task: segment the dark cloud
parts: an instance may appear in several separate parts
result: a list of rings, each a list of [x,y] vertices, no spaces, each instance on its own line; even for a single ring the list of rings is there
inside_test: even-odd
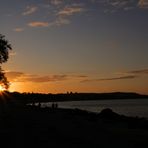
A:
[[[116,77],[108,78],[94,79],[89,79],[83,80],[80,82],[93,82],[106,81],[120,80],[130,79],[134,79],[138,77],[139,76],[133,75],[127,75],[129,76],[124,76]]]
[[[85,75],[77,75],[78,78],[87,78],[89,76]]]
[[[138,76],[132,75],[128,75],[130,76],[123,76],[117,77],[109,78],[97,79],[100,81],[106,81],[115,80],[128,79],[133,79],[137,77]]]
[[[148,74],[148,69],[139,69],[141,70],[136,70],[130,71],[127,73],[136,74]]]
[[[145,74],[148,74],[148,69],[141,69],[137,70],[134,70],[128,71],[122,74],[123,75],[119,74],[122,76],[113,77],[109,78],[93,79],[87,79],[80,81],[83,82],[90,82],[105,81],[109,81],[118,80],[133,79],[140,77]]]

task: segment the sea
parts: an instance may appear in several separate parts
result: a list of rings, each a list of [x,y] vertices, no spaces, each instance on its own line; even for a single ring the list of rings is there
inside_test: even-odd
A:
[[[60,102],[56,102],[58,105],[58,107],[62,108],[79,109],[88,111],[98,113],[102,111],[103,109],[108,108],[112,109],[115,112],[119,114],[128,116],[137,117],[144,117],[148,119],[148,98],[146,99],[124,99],[116,100],[118,99],[108,100],[102,100],[84,101],[72,101]],[[51,106],[53,102],[48,102],[50,103],[42,103],[42,107],[49,107]]]

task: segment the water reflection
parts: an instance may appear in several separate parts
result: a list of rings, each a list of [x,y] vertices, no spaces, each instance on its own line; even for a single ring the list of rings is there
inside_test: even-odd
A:
[[[122,114],[130,116],[134,116],[147,117],[148,119],[148,99],[128,99],[124,100],[109,100],[91,101],[76,101],[62,102],[58,102],[58,106],[62,108],[77,108],[94,112],[99,112],[103,109],[106,108],[110,108],[114,111],[120,114]],[[53,106],[52,105],[52,103],[42,103],[42,107],[48,106],[49,107]]]

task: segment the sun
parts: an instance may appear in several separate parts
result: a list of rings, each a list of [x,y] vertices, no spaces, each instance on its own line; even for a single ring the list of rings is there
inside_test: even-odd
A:
[[[0,87],[0,92],[2,92],[6,90],[1,84]]]

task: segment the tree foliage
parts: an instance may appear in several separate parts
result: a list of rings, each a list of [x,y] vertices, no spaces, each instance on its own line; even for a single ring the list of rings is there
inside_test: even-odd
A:
[[[0,64],[7,62],[7,61],[9,57],[9,51],[12,49],[11,44],[9,44],[8,40],[5,39],[5,36],[0,34]],[[0,84],[3,88],[7,90],[9,87],[9,83],[6,77],[4,72],[1,67],[1,64],[0,66]]]
[[[9,44],[8,40],[5,39],[5,36],[0,34],[0,62],[1,64],[7,61],[9,57],[9,50],[11,50],[12,49],[11,44]]]

